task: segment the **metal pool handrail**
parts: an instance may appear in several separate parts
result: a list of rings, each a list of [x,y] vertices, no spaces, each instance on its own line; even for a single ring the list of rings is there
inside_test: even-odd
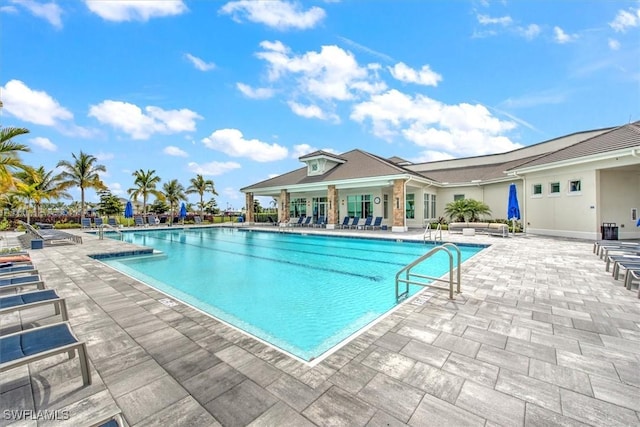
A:
[[[457,284],[457,293],[461,292],[460,288],[461,272],[460,274],[461,258],[461,253],[458,247],[454,244],[449,242],[432,249],[422,256],[398,271],[396,275],[395,281],[396,301],[399,302],[407,298],[409,293],[409,285],[412,284],[422,286],[429,286],[440,289],[449,290],[449,299],[454,299],[454,284]],[[448,255],[449,261],[448,280],[436,277],[433,277],[415,273],[411,273],[412,268],[420,264],[435,254],[442,251]],[[449,287],[436,286],[429,282],[414,280],[411,278],[428,279],[432,281],[449,282]],[[453,271],[454,267],[453,264],[454,258],[451,250],[457,251],[457,280],[454,280]],[[404,291],[400,293],[400,283],[404,283],[405,287]],[[400,277],[404,274],[404,278]]]

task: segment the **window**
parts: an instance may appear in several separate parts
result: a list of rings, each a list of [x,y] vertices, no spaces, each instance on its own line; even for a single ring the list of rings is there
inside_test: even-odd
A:
[[[533,186],[533,195],[542,195],[542,184],[536,184],[534,185]]]
[[[424,193],[424,208],[423,219],[436,219],[436,205],[435,207],[436,199],[436,195],[434,194]]]
[[[389,201],[389,196],[386,194],[384,194],[383,197],[383,215],[384,219],[388,219]]]
[[[296,218],[302,216],[306,216],[306,210],[307,206],[306,202],[306,198],[295,198],[290,201],[290,205],[289,210],[290,217]]]
[[[406,197],[406,218],[409,219],[414,219],[415,217],[415,194],[407,194]]]
[[[430,201],[429,194],[425,193],[424,195],[423,208],[423,219],[428,219],[430,218],[429,213],[430,215]]]
[[[560,184],[559,182],[555,182],[550,184],[550,192],[551,194],[555,194],[560,193]]]
[[[348,216],[353,217],[358,216],[361,218],[365,218],[373,215],[372,202],[372,195],[354,195],[352,196],[347,196],[347,204]]]
[[[581,181],[579,180],[572,180],[570,181],[569,182],[569,192],[580,192],[581,190]]]
[[[465,199],[465,195],[463,194],[454,194],[453,199],[455,201],[459,200],[463,200]]]
[[[436,196],[437,195],[433,194],[431,196],[431,218],[436,218]]]
[[[316,163],[312,163],[311,166],[311,170],[314,171],[314,172],[318,170],[318,164]]]

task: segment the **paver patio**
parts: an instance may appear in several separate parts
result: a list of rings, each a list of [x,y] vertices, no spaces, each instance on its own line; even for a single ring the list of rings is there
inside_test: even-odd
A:
[[[462,268],[462,293],[449,301],[447,291],[426,290],[426,302],[409,301],[315,366],[304,364],[180,302],[172,308],[159,302],[167,296],[86,256],[92,254],[122,252],[135,246],[83,233],[84,245],[62,244],[29,251],[47,286],[66,298],[72,327],[81,340],[87,341],[93,384],[83,388],[78,361],[61,355],[6,372],[0,377],[1,425],[88,425],[119,408],[129,426],[179,425],[184,426],[402,426],[463,426],[640,425],[640,299],[604,270],[604,264],[592,251],[592,242],[531,236],[499,237],[450,235],[445,240],[490,243],[490,247],[466,262]],[[2,332],[60,321],[50,308],[3,315],[0,319]],[[421,232],[396,233],[366,232],[395,239],[422,239]],[[37,419],[37,413],[48,415],[56,411],[62,420]],[[333,231],[363,235],[364,231]],[[5,233],[10,242],[16,235]]]

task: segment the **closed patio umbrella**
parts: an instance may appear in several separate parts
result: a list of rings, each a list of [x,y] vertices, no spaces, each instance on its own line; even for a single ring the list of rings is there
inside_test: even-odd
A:
[[[507,219],[512,220],[513,224],[513,231],[515,234],[515,220],[520,220],[521,218],[518,200],[517,196],[517,192],[516,183],[511,183],[509,189],[509,194],[507,214]]]
[[[125,218],[129,219],[133,217],[133,207],[131,201],[127,201],[127,205],[126,203],[124,214]],[[130,226],[130,224],[128,220],[127,222],[127,226]]]
[[[184,224],[184,218],[186,218],[187,214],[186,206],[184,202],[181,205],[180,211],[179,213],[179,217],[183,222]]]

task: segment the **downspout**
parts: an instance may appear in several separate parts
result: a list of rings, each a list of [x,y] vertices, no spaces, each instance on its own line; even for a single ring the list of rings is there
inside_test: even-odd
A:
[[[516,172],[511,173],[517,178],[521,179],[523,184],[522,199],[522,207],[521,211],[522,221],[523,233],[526,233],[526,229],[527,225],[526,218],[527,213],[526,206],[526,199],[527,201],[526,192],[527,187],[526,184],[526,178],[523,176],[521,176]]]
[[[406,204],[407,186],[408,182],[409,182],[414,178],[410,175],[409,179],[404,182],[403,193],[404,193],[403,197],[405,204],[405,215],[403,220],[404,222],[404,226],[405,231],[408,231],[407,220]],[[414,208],[415,210],[415,206],[414,204]],[[415,199],[414,202],[415,204]]]
[[[631,151],[631,155],[634,157],[640,157],[640,154],[637,152],[640,152],[640,149],[632,149]]]

